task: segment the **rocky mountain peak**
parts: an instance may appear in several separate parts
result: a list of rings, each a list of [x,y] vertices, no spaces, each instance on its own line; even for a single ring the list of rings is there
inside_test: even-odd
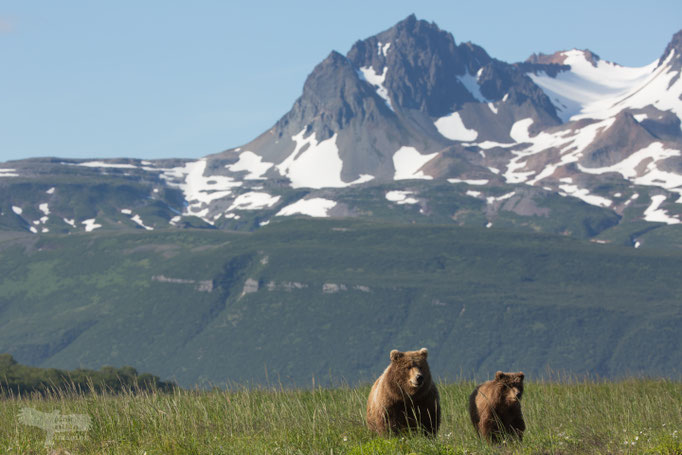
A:
[[[429,222],[492,223],[508,209],[521,216],[551,215],[547,219],[560,219],[565,209],[550,209],[560,196],[574,196],[559,203],[573,208],[579,199],[604,215],[602,228],[586,230],[592,235],[612,225],[628,206],[628,219],[682,224],[680,201],[682,89],[678,66],[682,60],[682,31],[676,34],[664,52],[665,67],[653,72],[650,67],[626,68],[603,61],[591,51],[574,49],[550,54],[534,54],[525,62],[512,65],[489,56],[484,49],[471,42],[456,43],[453,35],[411,15],[392,27],[354,44],[346,56],[333,50],[306,78],[301,95],[275,125],[247,144],[196,160],[167,160],[149,163],[138,160],[64,160],[15,163],[0,167],[0,185],[6,198],[0,206],[0,225],[33,233],[117,228],[122,225],[137,229],[173,226],[212,226],[230,229],[255,229],[278,217],[299,214],[314,216],[413,216]],[[74,212],[69,194],[81,193],[79,185],[88,185],[98,204],[83,204]],[[100,190],[101,174],[125,179],[125,185]],[[43,182],[57,175],[78,178],[73,186]],[[35,179],[35,194],[23,199],[23,179]],[[566,233],[562,220],[550,228]],[[652,203],[643,195],[651,187]]]
[[[344,127],[359,112],[364,112],[363,99],[373,98],[373,90],[361,81],[352,63],[345,56],[333,50],[326,59],[317,65],[305,81],[302,95],[296,102],[292,110],[275,125],[278,130],[282,129],[290,125],[294,125],[294,130],[289,129],[286,134],[291,137],[299,131],[293,131],[304,127],[309,128],[316,132],[319,140],[325,140]]]
[[[666,47],[659,61],[659,66],[663,64],[667,60],[671,53],[675,53],[674,59],[677,63],[675,65],[678,70],[682,65],[682,48],[682,30],[681,30],[674,34],[671,40]]]
[[[552,54],[536,53],[531,54],[525,61],[525,63],[538,64],[544,64],[542,65],[551,64],[557,64],[562,65],[566,58],[566,56],[563,51],[559,51]]]
[[[478,101],[458,80],[458,76],[473,78],[481,67],[491,59],[483,49],[470,43],[457,46],[453,35],[438,28],[436,24],[421,20],[412,15],[391,28],[367,39],[356,42],[348,54],[348,58],[358,68],[366,68],[385,78],[383,84],[395,108],[399,110],[420,111],[432,117],[440,117],[459,109],[464,103]]]
[[[562,65],[560,66],[568,65],[567,60],[579,56],[596,67],[601,58],[596,54],[588,49],[581,50],[576,48],[569,50],[558,51],[552,54],[534,53],[526,59],[524,63],[536,65]]]

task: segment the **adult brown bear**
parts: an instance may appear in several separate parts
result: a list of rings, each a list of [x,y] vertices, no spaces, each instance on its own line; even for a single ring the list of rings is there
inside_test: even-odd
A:
[[[493,379],[477,386],[470,396],[469,401],[469,411],[472,423],[479,435],[493,442],[499,442],[506,433],[521,440],[526,427],[523,418],[520,401],[522,397],[524,373],[505,373],[499,370]]]
[[[396,350],[390,351],[390,363],[383,373],[375,382],[368,397],[367,408],[367,423],[369,428],[380,434],[397,433],[404,431],[421,431],[425,434],[435,436],[440,424],[441,414],[438,390],[433,382],[427,361],[428,351],[425,347],[418,351],[401,352]]]

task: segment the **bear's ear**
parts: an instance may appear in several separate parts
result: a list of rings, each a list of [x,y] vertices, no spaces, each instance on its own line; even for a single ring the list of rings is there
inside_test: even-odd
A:
[[[505,378],[507,376],[501,371],[497,371],[495,375],[495,380],[500,380]]]
[[[519,372],[518,375],[519,379],[522,381],[524,380],[525,376],[523,372]]]
[[[391,361],[395,361],[402,357],[404,354],[404,353],[394,349],[390,353],[390,359]]]
[[[420,355],[425,359],[427,359],[428,355],[428,351],[427,348],[421,348],[419,351]]]

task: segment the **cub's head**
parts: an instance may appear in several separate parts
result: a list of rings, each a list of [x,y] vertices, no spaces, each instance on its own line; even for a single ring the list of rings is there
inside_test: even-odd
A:
[[[523,387],[524,374],[523,372],[509,373],[498,371],[495,376],[495,381],[502,384],[504,387],[504,394],[506,401],[511,402],[520,401],[523,394]]]
[[[427,361],[428,351],[425,347],[417,351],[413,351],[401,352],[397,350],[392,350],[390,354],[391,364],[391,368],[394,379],[402,390],[407,393],[414,394],[424,387],[430,385],[432,380],[431,375]]]

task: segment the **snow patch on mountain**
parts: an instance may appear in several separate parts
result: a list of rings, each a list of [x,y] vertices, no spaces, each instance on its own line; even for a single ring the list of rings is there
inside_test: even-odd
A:
[[[186,162],[184,166],[168,169],[163,169],[160,177],[167,181],[168,185],[174,187],[181,189],[188,204],[184,214],[197,216],[208,222],[211,222],[205,217],[209,214],[206,205],[215,200],[230,196],[232,192],[231,188],[242,186],[242,182],[226,176],[210,175],[208,176],[204,175],[208,159],[204,158],[197,161]]]
[[[485,185],[489,183],[489,180],[485,179],[470,179],[466,180],[466,179],[451,178],[446,180],[449,182],[454,184],[459,183],[465,183],[469,185]]]
[[[676,192],[682,195],[682,175],[661,170],[658,166],[661,162],[669,158],[682,156],[680,150],[666,148],[661,142],[654,142],[646,147],[630,155],[622,161],[611,166],[598,168],[590,168],[577,164],[580,171],[590,174],[602,174],[612,172],[619,173],[625,178],[638,185],[657,186]],[[645,168],[641,165],[647,163]]]
[[[85,227],[85,232],[90,232],[94,230],[102,227],[102,225],[96,223],[96,218],[91,218],[93,219],[87,219],[81,222]]]
[[[20,215],[23,213],[23,209],[17,206],[12,206],[12,210],[15,214]]]
[[[437,156],[437,153],[423,155],[414,147],[403,146],[394,153],[393,158],[393,162],[395,171],[394,180],[415,179],[425,179],[429,180],[433,177],[424,174],[420,169],[431,160]]]
[[[228,169],[233,172],[247,171],[249,173],[243,178],[246,180],[260,180],[265,178],[264,175],[274,164],[263,161],[262,157],[250,151],[245,151],[239,154],[239,160],[233,164],[224,166]]]
[[[278,212],[275,216],[288,216],[300,214],[312,217],[329,217],[329,211],[335,207],[337,203],[331,200],[323,198],[312,198],[310,199],[303,199],[285,207]]]
[[[596,195],[590,194],[589,190],[584,188],[579,188],[578,186],[569,184],[563,184],[559,185],[559,189],[563,191],[558,194],[567,195],[578,198],[591,205],[602,207],[609,207],[612,205],[612,201],[606,198]]]
[[[389,201],[394,202],[399,205],[406,204],[414,204],[418,203],[418,200],[410,196],[415,193],[412,191],[401,191],[395,190],[397,191],[391,191],[387,192],[385,197]]]
[[[532,123],[532,119],[526,119],[518,121],[512,126],[510,134],[516,140],[523,139],[518,141],[531,144],[523,149],[511,151],[516,156],[508,162],[507,171],[503,174],[508,183],[527,183],[534,186],[541,180],[552,175],[558,168],[577,161],[581,158],[584,151],[592,142],[599,133],[609,128],[616,118],[609,118],[599,122],[595,122],[578,129],[569,129],[549,133],[542,132],[532,137],[528,134],[528,129]],[[549,150],[550,149],[558,149],[560,153],[560,160],[553,162],[549,162],[539,173],[535,170],[526,170],[527,161],[530,156]],[[531,176],[535,176],[533,180],[529,180]]]
[[[334,134],[331,138],[318,143],[314,133],[305,138],[305,128],[291,138],[296,144],[294,151],[281,163],[277,167],[280,173],[290,179],[292,188],[306,188],[345,187],[349,185],[340,178],[343,165],[336,142],[337,134]]]
[[[481,149],[487,150],[490,149],[499,147],[502,148],[506,148],[513,147],[517,145],[516,143],[501,143],[487,140],[479,143],[465,144],[468,145],[474,145]]]
[[[652,105],[662,111],[672,111],[677,117],[682,119],[682,77],[680,77],[680,71],[671,69],[669,63],[675,54],[673,50],[664,63],[660,66],[641,84],[611,103],[595,106],[594,112],[588,111],[578,118],[589,116],[596,118],[601,118],[612,115],[626,108],[637,109]]]
[[[494,204],[494,203],[503,201],[509,199],[515,195],[515,191],[513,191],[497,197],[491,196],[487,197],[486,200],[487,204]]]
[[[651,222],[660,222],[668,224],[679,224],[680,220],[676,218],[669,216],[666,211],[659,208],[660,206],[667,198],[665,195],[655,195],[651,197],[651,204],[644,212],[644,220]]]
[[[131,220],[146,230],[153,230],[153,227],[152,227],[145,225],[141,218],[139,214],[137,214],[132,217],[131,216]]]
[[[509,135],[516,143],[531,142],[529,131],[529,127],[533,124],[533,118],[526,118],[515,122],[510,129]]]
[[[0,169],[0,178],[3,177],[18,177],[19,175],[20,174],[16,173],[16,169],[12,169],[6,168],[8,169]]]
[[[489,100],[481,93],[479,84],[478,83],[478,76],[473,76],[467,72],[462,76],[457,76],[457,78],[472,95],[477,101],[484,103],[489,103]]]
[[[375,87],[377,95],[381,97],[389,108],[394,111],[387,89],[384,85],[385,78],[388,70],[388,66],[385,66],[381,76],[376,72],[373,67],[368,66],[366,67],[361,67],[358,71],[358,76],[363,80]]]
[[[478,132],[475,130],[466,128],[458,112],[454,112],[446,116],[440,118],[435,121],[434,124],[440,134],[450,140],[469,142],[475,140],[478,136]]]
[[[272,207],[280,200],[281,196],[273,196],[267,193],[261,192],[250,192],[239,195],[228,209],[228,211],[237,210],[258,210]]]
[[[624,67],[614,63],[599,59],[595,64],[591,59],[587,59],[584,51],[574,49],[563,53],[565,59],[563,64],[571,66],[570,71],[563,71],[552,77],[543,72],[537,74],[529,73],[528,75],[536,84],[542,88],[556,108],[559,116],[564,122],[586,117],[593,118],[603,118],[613,115],[618,112],[612,112],[606,115],[598,115],[598,113],[606,111],[619,100],[635,89],[646,84],[659,60],[642,67]]]
[[[138,169],[138,166],[130,164],[125,164],[109,163],[101,161],[87,161],[89,162],[75,163],[68,163],[70,164],[74,164],[78,166],[88,167],[95,168],[108,168],[131,169]]]
[[[120,212],[131,217],[130,219],[135,223],[146,230],[154,230],[154,228],[149,226],[145,225],[142,219],[139,214],[135,214],[134,216],[131,216],[133,213],[131,209],[121,209]]]

